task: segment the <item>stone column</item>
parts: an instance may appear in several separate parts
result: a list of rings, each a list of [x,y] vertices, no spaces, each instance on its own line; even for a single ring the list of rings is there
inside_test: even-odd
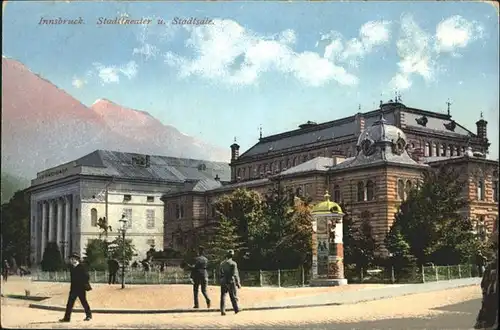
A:
[[[63,225],[63,199],[59,198],[56,200],[57,210],[57,219],[56,236],[56,240],[57,244],[59,247],[60,251],[62,250],[62,246],[61,242],[63,237],[62,235]]]
[[[42,201],[42,213],[41,226],[40,255],[40,261],[42,260],[44,251],[46,246],[48,237],[47,236],[47,229],[48,223],[47,225],[48,211],[48,205],[47,201]]]
[[[54,213],[55,206],[55,202],[54,200],[50,200],[48,201],[49,205],[49,209],[48,226],[49,233],[48,236],[48,242],[54,242],[56,238],[54,236],[55,217]]]
[[[71,217],[71,211],[70,207],[71,203],[70,196],[66,196],[65,199],[65,209],[64,230],[64,241],[66,242],[65,249],[65,253],[64,258],[65,258],[69,257],[70,243],[70,233]]]

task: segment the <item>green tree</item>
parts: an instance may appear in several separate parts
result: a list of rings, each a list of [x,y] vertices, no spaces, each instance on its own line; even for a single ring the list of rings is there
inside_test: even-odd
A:
[[[376,253],[379,249],[380,245],[375,236],[371,225],[368,219],[363,219],[359,221],[354,221],[349,213],[349,207],[344,204],[340,204],[341,207],[345,214],[343,218],[343,232],[344,256],[345,264],[355,265],[358,272],[360,273],[363,269],[365,270],[375,264],[376,257]]]
[[[84,261],[87,265],[89,270],[107,270],[108,250],[108,243],[100,239],[95,239],[90,241],[89,242],[85,249]]]
[[[460,174],[452,168],[441,167],[427,171],[423,175],[423,181],[419,187],[411,190],[406,200],[401,204],[393,225],[397,227],[404,239],[410,246],[410,254],[415,256],[418,265],[420,266],[427,262],[432,262],[436,264],[456,264],[467,261],[476,248],[470,220],[459,214],[467,205],[467,201],[463,193],[465,188],[465,182],[460,179]]]
[[[228,250],[234,250],[236,257],[241,257],[241,253],[244,249],[240,238],[237,233],[237,227],[232,221],[222,214],[218,223],[216,226],[215,235],[213,235],[206,245],[207,255],[212,266],[217,265],[223,260]]]
[[[397,278],[409,275],[416,266],[415,261],[415,257],[411,253],[411,249],[410,245],[406,240],[399,226],[392,226],[384,241],[386,247],[390,254],[388,261],[390,266],[393,267]]]
[[[11,198],[8,203],[2,204],[1,208],[2,226],[1,239],[2,237],[2,254],[4,259],[8,259],[14,256],[19,264],[24,264],[29,263],[29,258],[31,249],[30,244],[30,208],[29,195],[22,191],[17,191]]]
[[[42,271],[58,271],[63,269],[64,265],[61,253],[58,246],[55,242],[48,242],[43,255],[41,265]]]
[[[135,247],[133,244],[131,239],[125,239],[124,241],[121,235],[115,238],[112,242],[110,242],[108,246],[110,259],[111,258],[118,260],[121,262],[125,256],[125,262],[127,266],[130,263],[133,257],[137,255]]]
[[[277,243],[287,255],[287,261],[286,268],[296,268],[300,266],[310,269],[312,260],[312,233],[313,235],[312,224],[313,220],[312,215],[312,210],[310,205],[299,198],[294,198],[294,206],[289,211],[290,220],[287,221],[283,229],[284,234],[281,240]]]

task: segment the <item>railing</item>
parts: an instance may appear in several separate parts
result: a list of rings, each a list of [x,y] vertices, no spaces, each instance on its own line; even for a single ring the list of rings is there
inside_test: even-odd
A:
[[[308,282],[310,277],[309,274],[301,269],[293,270],[277,270],[267,271],[263,270],[251,271],[240,270],[239,275],[242,286],[276,286],[280,287],[305,286]],[[146,271],[129,270],[125,272],[125,284],[186,284],[190,283],[190,272],[182,271],[161,272],[156,270]],[[68,271],[61,271],[59,272],[36,272],[32,274],[32,281],[70,282],[70,275]],[[109,271],[91,271],[89,273],[91,283],[108,283]],[[218,273],[215,269],[209,272],[209,284],[215,285],[219,284]],[[121,284],[121,272],[117,273],[117,282]]]
[[[388,269],[376,268],[358,271],[347,265],[345,269],[345,275],[349,283],[421,283],[474,277],[481,276],[476,266],[464,264],[466,265],[440,266],[427,266],[419,268],[413,267],[396,270],[392,267]],[[293,269],[291,270],[260,270],[252,271],[240,270],[240,279],[243,286],[295,287],[308,285],[312,273],[300,269]],[[156,270],[149,271],[133,270],[126,270],[125,275],[125,284],[190,284],[190,273],[182,270],[160,272]],[[59,272],[34,272],[31,276],[33,281],[70,282],[70,274],[66,271]],[[89,271],[91,283],[108,283],[108,271]],[[217,270],[209,270],[209,284],[214,285],[219,284]],[[121,284],[121,272],[117,273],[117,282]]]
[[[481,276],[477,266],[466,264],[461,265],[437,266],[409,267],[405,267],[401,269],[395,269],[394,267],[365,269],[357,270],[353,267],[347,266],[345,269],[345,275],[350,283],[419,283],[476,277]]]

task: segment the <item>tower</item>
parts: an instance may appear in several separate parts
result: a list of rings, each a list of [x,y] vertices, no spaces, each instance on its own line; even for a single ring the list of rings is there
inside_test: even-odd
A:
[[[483,112],[481,112],[479,121],[476,122],[477,130],[477,135],[479,139],[483,140],[487,140],[487,121],[484,120],[483,116]]]
[[[236,143],[236,136],[234,139],[234,143],[230,146],[231,150],[231,161],[232,161],[236,160],[239,156],[239,150],[240,146]]]

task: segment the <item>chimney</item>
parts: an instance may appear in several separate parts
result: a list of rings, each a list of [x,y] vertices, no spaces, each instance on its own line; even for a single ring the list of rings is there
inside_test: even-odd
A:
[[[478,138],[482,140],[486,140],[487,138],[487,121],[485,121],[483,117],[483,113],[481,111],[480,120],[476,122],[477,130],[477,134]]]
[[[355,115],[355,119],[356,131],[358,136],[364,131],[365,127],[365,120],[364,115],[360,112],[359,112]]]
[[[236,136],[234,139],[234,143],[230,146],[231,150],[231,161],[235,161],[239,156],[239,150],[240,146],[236,143]]]

